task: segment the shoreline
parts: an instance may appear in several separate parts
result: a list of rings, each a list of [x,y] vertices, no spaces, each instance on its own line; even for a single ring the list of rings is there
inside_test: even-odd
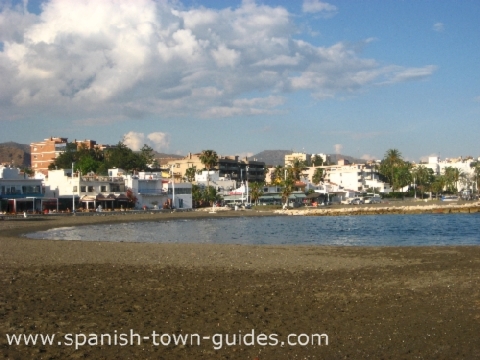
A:
[[[255,216],[287,216],[276,212],[226,211],[213,214],[197,211],[185,213],[153,214],[148,213],[107,216],[52,216],[0,221],[0,278],[3,282],[0,297],[0,353],[6,358],[26,358],[49,359],[78,358],[206,359],[217,358],[241,359],[342,358],[428,358],[434,356],[445,358],[478,358],[480,354],[478,335],[480,331],[480,246],[361,247],[256,245],[172,244],[38,240],[21,237],[24,233],[55,227],[127,222]],[[70,346],[16,346],[6,344],[6,334],[90,334],[127,333],[131,330],[142,335],[156,333],[213,335],[248,333],[277,334],[282,341],[290,333],[303,334],[326,333],[329,338],[329,346],[253,346],[239,345],[214,349],[211,342],[204,342],[199,346],[155,346],[148,342],[133,346],[84,345],[76,349]]]
[[[289,215],[322,216],[358,215],[372,215],[395,214],[431,214],[435,213],[442,214],[465,213],[476,213],[480,212],[480,202],[460,204],[436,204],[420,203],[420,202],[413,205],[403,205],[397,206],[389,204],[373,205],[366,205],[344,207],[326,208],[297,209],[281,210],[275,210],[274,212],[281,215]]]

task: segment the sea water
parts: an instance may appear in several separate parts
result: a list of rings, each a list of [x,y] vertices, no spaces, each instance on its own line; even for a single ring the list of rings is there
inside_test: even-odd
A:
[[[480,245],[480,213],[473,214],[430,214],[396,215],[340,216],[285,216],[220,218],[142,222],[57,228],[45,231],[27,234],[28,238],[41,239],[93,241],[166,243],[190,243],[276,245],[327,245],[350,246],[424,246],[447,245]]]

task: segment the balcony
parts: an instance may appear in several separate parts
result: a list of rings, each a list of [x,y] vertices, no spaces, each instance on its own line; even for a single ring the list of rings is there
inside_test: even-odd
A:
[[[100,182],[119,183],[124,183],[124,179],[123,177],[119,177],[99,176],[81,176],[81,181],[86,182]]]
[[[141,188],[137,190],[138,195],[139,194],[148,196],[161,195],[166,195],[167,193],[167,191],[163,189],[141,189]],[[137,189],[134,189],[134,193],[135,191]]]

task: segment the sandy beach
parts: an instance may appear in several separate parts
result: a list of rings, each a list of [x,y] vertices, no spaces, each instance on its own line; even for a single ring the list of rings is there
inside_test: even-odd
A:
[[[200,212],[162,214],[124,214],[112,216],[58,216],[0,221],[0,270],[1,274],[0,311],[0,351],[5,359],[55,359],[78,358],[105,359],[354,359],[362,358],[407,359],[471,359],[480,357],[480,247],[335,247],[148,244],[35,240],[20,237],[24,233],[56,227],[101,223],[117,223],[217,216],[280,216],[270,212],[228,211],[215,214]],[[56,334],[53,345],[9,345],[7,334]],[[151,335],[155,334],[185,335],[200,334],[202,343],[155,345]],[[133,337],[134,345],[102,345],[91,335],[126,334]],[[312,334],[328,334],[328,345],[301,344]],[[80,342],[87,338],[84,344],[68,344],[69,335]],[[225,339],[227,333],[231,342],[235,334],[237,345],[227,345]],[[150,338],[138,344],[136,335]]]

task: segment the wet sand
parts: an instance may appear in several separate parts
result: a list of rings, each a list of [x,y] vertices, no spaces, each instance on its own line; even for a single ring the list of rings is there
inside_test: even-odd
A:
[[[0,221],[0,353],[7,359],[54,359],[77,358],[106,359],[263,359],[418,358],[465,359],[480,358],[480,247],[370,247],[366,248],[344,247],[267,246],[150,244],[33,240],[19,237],[23,233],[55,227],[100,223],[116,223],[210,216],[271,216],[273,213],[231,212],[220,213],[196,212],[180,214],[125,214],[113,216],[43,217]],[[129,333],[130,329],[143,336],[158,334],[199,334],[206,337],[221,334],[240,337],[253,332],[276,336],[285,346],[236,344],[215,350],[213,341],[203,340],[200,345],[154,346],[151,339],[133,346],[84,345],[77,348],[56,342],[66,334],[112,334]],[[6,334],[56,334],[55,346],[8,345]],[[329,345],[287,345],[288,334],[318,334],[328,334]]]

